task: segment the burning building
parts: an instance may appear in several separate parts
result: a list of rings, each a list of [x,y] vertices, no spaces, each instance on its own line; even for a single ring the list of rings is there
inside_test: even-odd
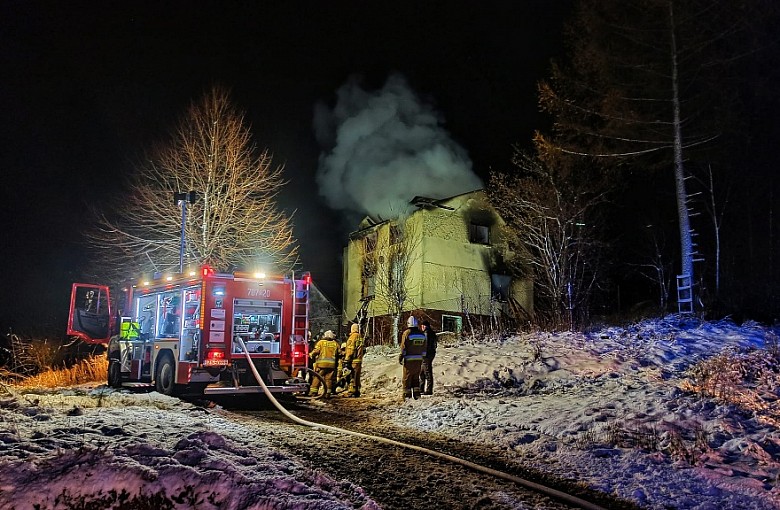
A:
[[[511,275],[507,263],[514,255],[508,251],[501,235],[502,220],[481,189],[443,199],[434,199],[417,196],[410,202],[414,209],[409,214],[386,220],[367,216],[350,236],[344,252],[343,279],[343,310],[347,318],[360,322],[375,343],[392,343],[398,339],[399,324],[412,312],[419,320],[428,319],[435,330],[451,332],[456,335],[495,332],[528,318],[533,311],[533,287],[532,280]]]

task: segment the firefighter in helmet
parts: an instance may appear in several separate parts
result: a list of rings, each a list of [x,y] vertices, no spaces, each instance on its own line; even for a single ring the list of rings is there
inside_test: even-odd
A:
[[[353,397],[359,397],[361,388],[360,380],[362,369],[362,361],[365,351],[364,340],[359,331],[359,325],[355,323],[351,325],[350,335],[347,341],[345,355],[345,366],[352,369],[352,376],[348,392],[348,396]]]
[[[323,338],[319,340],[310,354],[310,359],[315,360],[314,369],[325,381],[325,396],[335,394],[335,375],[339,346],[335,339],[335,334],[330,329],[324,333]],[[315,377],[312,382],[310,390],[310,396],[315,396],[319,393],[320,379]]]
[[[414,316],[410,316],[407,321],[407,326],[402,335],[400,346],[399,363],[403,365],[403,375],[402,379],[403,387],[403,399],[412,397],[417,400],[420,396],[420,375],[423,359],[426,355],[426,335],[419,329],[417,320]]]

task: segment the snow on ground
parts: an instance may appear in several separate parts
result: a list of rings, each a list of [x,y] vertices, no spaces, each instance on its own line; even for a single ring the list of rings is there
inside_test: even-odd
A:
[[[106,390],[93,390],[88,393],[69,391],[53,395],[0,395],[0,509],[135,508],[162,509],[302,509],[379,508],[360,488],[348,482],[337,482],[300,465],[269,447],[257,428],[248,428],[192,405],[156,393],[132,395]]]
[[[780,443],[777,364],[762,372],[758,365],[748,369],[761,375],[762,395],[744,395],[723,383],[722,400],[699,395],[691,385],[688,371],[695,363],[727,351],[759,365],[769,358],[750,357],[777,348],[775,332],[756,324],[736,325],[728,321],[706,323],[672,316],[623,328],[615,327],[588,333],[529,333],[503,340],[442,342],[435,361],[435,395],[403,402],[400,387],[401,370],[394,349],[372,348],[364,363],[364,402],[395,425],[436,433],[500,449],[520,464],[611,493],[651,509],[780,509]],[[335,481],[275,451],[260,429],[246,427],[197,406],[155,394],[131,395],[102,388],[35,395],[6,392],[0,386],[0,509],[45,508],[86,508],[89,502],[136,504],[135,508],[259,509],[264,508],[379,508],[359,487],[346,481]]]
[[[708,509],[735,508],[780,508],[780,431],[777,426],[779,393],[775,378],[774,391],[762,396],[758,412],[684,390],[687,370],[698,361],[725,351],[745,353],[773,342],[775,332],[756,324],[736,325],[729,321],[708,323],[671,316],[625,328],[610,328],[590,333],[532,333],[488,343],[460,342],[440,346],[434,365],[436,383],[434,395],[385,409],[384,415],[396,425],[440,433],[475,443],[498,446],[521,464],[565,478],[579,480],[593,488],[625,498],[647,508]],[[385,399],[400,400],[400,371],[395,353],[373,352],[365,363],[366,393]]]

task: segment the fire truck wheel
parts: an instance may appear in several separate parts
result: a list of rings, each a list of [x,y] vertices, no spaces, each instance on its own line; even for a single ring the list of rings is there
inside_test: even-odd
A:
[[[175,366],[173,361],[169,355],[164,355],[157,365],[157,368],[155,380],[155,388],[159,393],[170,396],[174,394],[175,382]]]
[[[114,359],[109,359],[109,362],[107,380],[108,386],[114,388],[121,388],[122,383],[121,374],[121,366],[119,361]]]

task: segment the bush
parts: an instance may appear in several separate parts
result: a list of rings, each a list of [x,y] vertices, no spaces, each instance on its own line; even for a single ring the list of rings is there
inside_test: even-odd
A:
[[[21,379],[16,385],[20,387],[37,387],[52,388],[69,386],[94,382],[106,382],[107,376],[108,360],[104,355],[90,357],[79,362],[70,367],[66,367],[57,369],[47,369],[37,374]]]
[[[60,350],[59,346],[45,338],[39,339],[26,338],[10,332],[6,337],[6,346],[4,350],[6,357],[4,365],[8,372],[21,377],[33,375],[57,364]]]
[[[780,364],[772,337],[767,337],[766,349],[742,351],[734,350],[727,350],[711,358],[701,361],[688,370],[687,379],[680,384],[681,389],[705,397],[713,398],[721,402],[734,405],[746,411],[752,412],[758,419],[776,425],[780,425],[780,407],[777,400],[777,395],[780,388]]]
[[[15,380],[40,374],[46,371],[64,369],[73,367],[84,361],[103,353],[106,349],[102,344],[92,345],[79,341],[64,342],[63,340],[53,340],[45,337],[41,338],[26,337],[15,333],[8,333],[4,338],[0,337],[0,365],[4,370],[3,377],[6,379]]]

